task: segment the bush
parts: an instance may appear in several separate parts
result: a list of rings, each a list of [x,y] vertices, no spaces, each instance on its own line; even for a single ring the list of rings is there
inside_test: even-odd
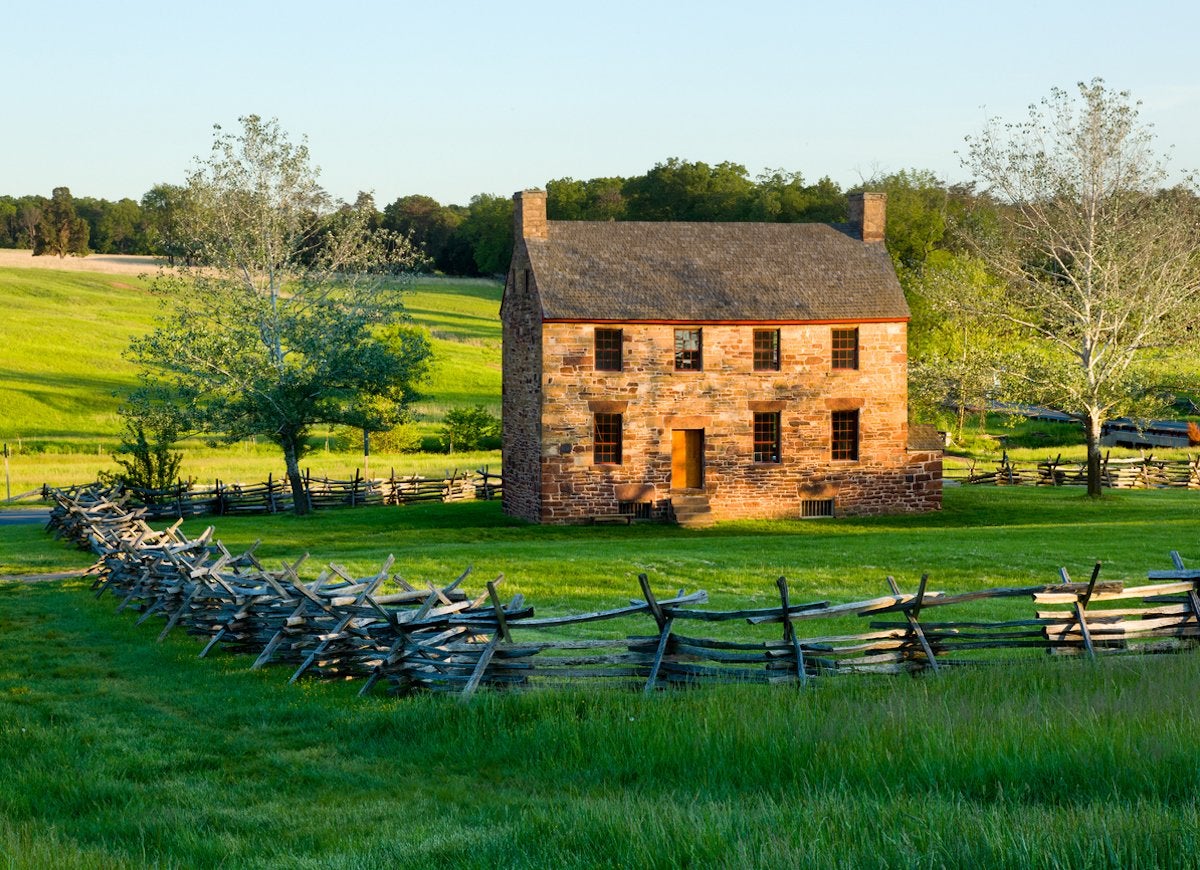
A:
[[[410,423],[405,423],[384,431],[370,433],[370,443],[372,452],[409,454],[420,452],[422,448],[422,438],[414,424]]]
[[[488,411],[481,405],[477,405],[473,408],[457,408],[446,413],[441,431],[447,452],[493,449],[499,445],[500,427],[500,419]]]
[[[112,457],[120,467],[120,471],[100,474],[101,483],[150,490],[160,490],[170,488],[177,481],[183,453],[170,449],[179,436],[176,428],[169,424],[157,425],[126,419],[122,442]],[[145,433],[150,429],[150,437]]]

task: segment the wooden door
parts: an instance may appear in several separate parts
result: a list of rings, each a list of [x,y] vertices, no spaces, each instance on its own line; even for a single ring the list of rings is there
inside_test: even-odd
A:
[[[672,433],[672,489],[697,488],[703,487],[703,429],[674,429]]]

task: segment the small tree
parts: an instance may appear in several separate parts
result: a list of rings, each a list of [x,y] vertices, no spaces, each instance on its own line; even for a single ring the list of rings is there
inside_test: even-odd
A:
[[[978,137],[971,137],[964,163],[998,201],[999,226],[993,231],[970,234],[977,254],[1007,285],[1007,303],[997,313],[1019,327],[1039,346],[1035,376],[1027,379],[1031,400],[1047,401],[1084,418],[1088,450],[1088,492],[1101,495],[1099,438],[1104,420],[1120,413],[1145,413],[1154,405],[1142,367],[1151,351],[1195,345],[1194,326],[1200,306],[1200,209],[1190,180],[1171,191],[1160,190],[1167,176],[1164,162],[1152,152],[1152,133],[1138,122],[1138,109],[1126,92],[1112,92],[1098,79],[1079,85],[1079,100],[1059,89],[1031,109],[1027,122],[1003,125],[993,121]]]
[[[407,276],[419,258],[402,236],[371,228],[375,210],[336,205],[320,187],[306,147],[293,145],[275,122],[247,116],[238,135],[216,129],[212,154],[188,177],[185,238],[196,240],[190,265],[160,274],[154,285],[167,304],[155,332],[132,343],[130,357],[142,366],[147,383],[161,385],[199,429],[233,440],[260,434],[280,445],[298,513],[309,511],[299,467],[312,427],[321,423],[363,426],[369,414],[371,428],[384,428],[402,417],[428,367],[431,351],[427,337],[417,330],[388,331],[404,317],[402,298]]]
[[[500,428],[500,420],[481,405],[477,405],[473,408],[458,408],[447,412],[441,431],[442,436],[447,445],[447,452],[478,450],[486,441],[497,438]]]
[[[914,313],[913,324],[920,323],[922,334],[909,341],[922,349],[910,361],[910,403],[930,418],[947,406],[954,410],[954,440],[961,440],[968,412],[975,408],[984,414],[991,401],[1009,398],[1011,373],[1020,357],[1014,353],[1011,325],[1001,316],[1004,303],[1004,287],[978,260],[945,251],[932,251],[918,272],[901,269]]]
[[[114,473],[101,473],[100,478],[104,483],[148,490],[160,490],[168,488],[178,479],[183,453],[172,449],[179,436],[178,423],[172,414],[150,412],[146,405],[121,408],[124,417],[122,442],[112,457],[122,470]]]

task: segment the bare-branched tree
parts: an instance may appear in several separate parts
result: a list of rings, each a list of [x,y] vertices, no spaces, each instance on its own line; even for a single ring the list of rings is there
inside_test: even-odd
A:
[[[1114,92],[1098,79],[1078,85],[1078,95],[1058,89],[1030,109],[1028,120],[1016,123],[991,122],[979,136],[969,137],[964,163],[995,201],[1000,220],[972,233],[973,248],[990,269],[1007,281],[1007,302],[995,311],[1036,339],[1037,353],[1025,374],[1027,400],[1051,403],[1084,419],[1087,439],[1089,495],[1100,496],[1100,438],[1103,422],[1112,416],[1148,410],[1153,402],[1145,367],[1154,353],[1196,345],[1200,290],[1200,212],[1191,177],[1166,190],[1169,175],[1164,159],[1154,151],[1153,132],[1139,120],[1138,107],[1127,92]]]

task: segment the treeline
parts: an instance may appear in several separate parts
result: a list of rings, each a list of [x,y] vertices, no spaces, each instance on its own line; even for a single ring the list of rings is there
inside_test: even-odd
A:
[[[640,176],[550,180],[547,184],[549,218],[559,220],[735,221],[826,222],[845,220],[845,190],[827,177],[810,184],[797,172],[770,169],[753,178],[741,164],[726,162],[713,165],[670,158]],[[182,218],[188,207],[185,187],[159,183],[138,200],[126,198],[118,201],[72,196],[66,187],[56,188],[51,196],[0,196],[0,247],[32,248],[37,254],[137,254],[163,256],[174,262],[189,257],[188,240],[181,234]],[[402,196],[379,211],[369,194],[360,194],[354,208],[375,210],[375,225],[407,235],[426,253],[426,269],[464,277],[504,273],[512,250],[512,199],[507,195],[478,194],[467,205],[443,204],[425,194]]]
[[[146,197],[140,202],[127,198],[115,202],[91,197],[73,197],[67,187],[58,187],[48,197],[37,195],[14,196],[0,195],[0,247],[33,249],[35,254],[82,255],[89,253],[158,254],[157,237],[152,215],[145,207]]]

